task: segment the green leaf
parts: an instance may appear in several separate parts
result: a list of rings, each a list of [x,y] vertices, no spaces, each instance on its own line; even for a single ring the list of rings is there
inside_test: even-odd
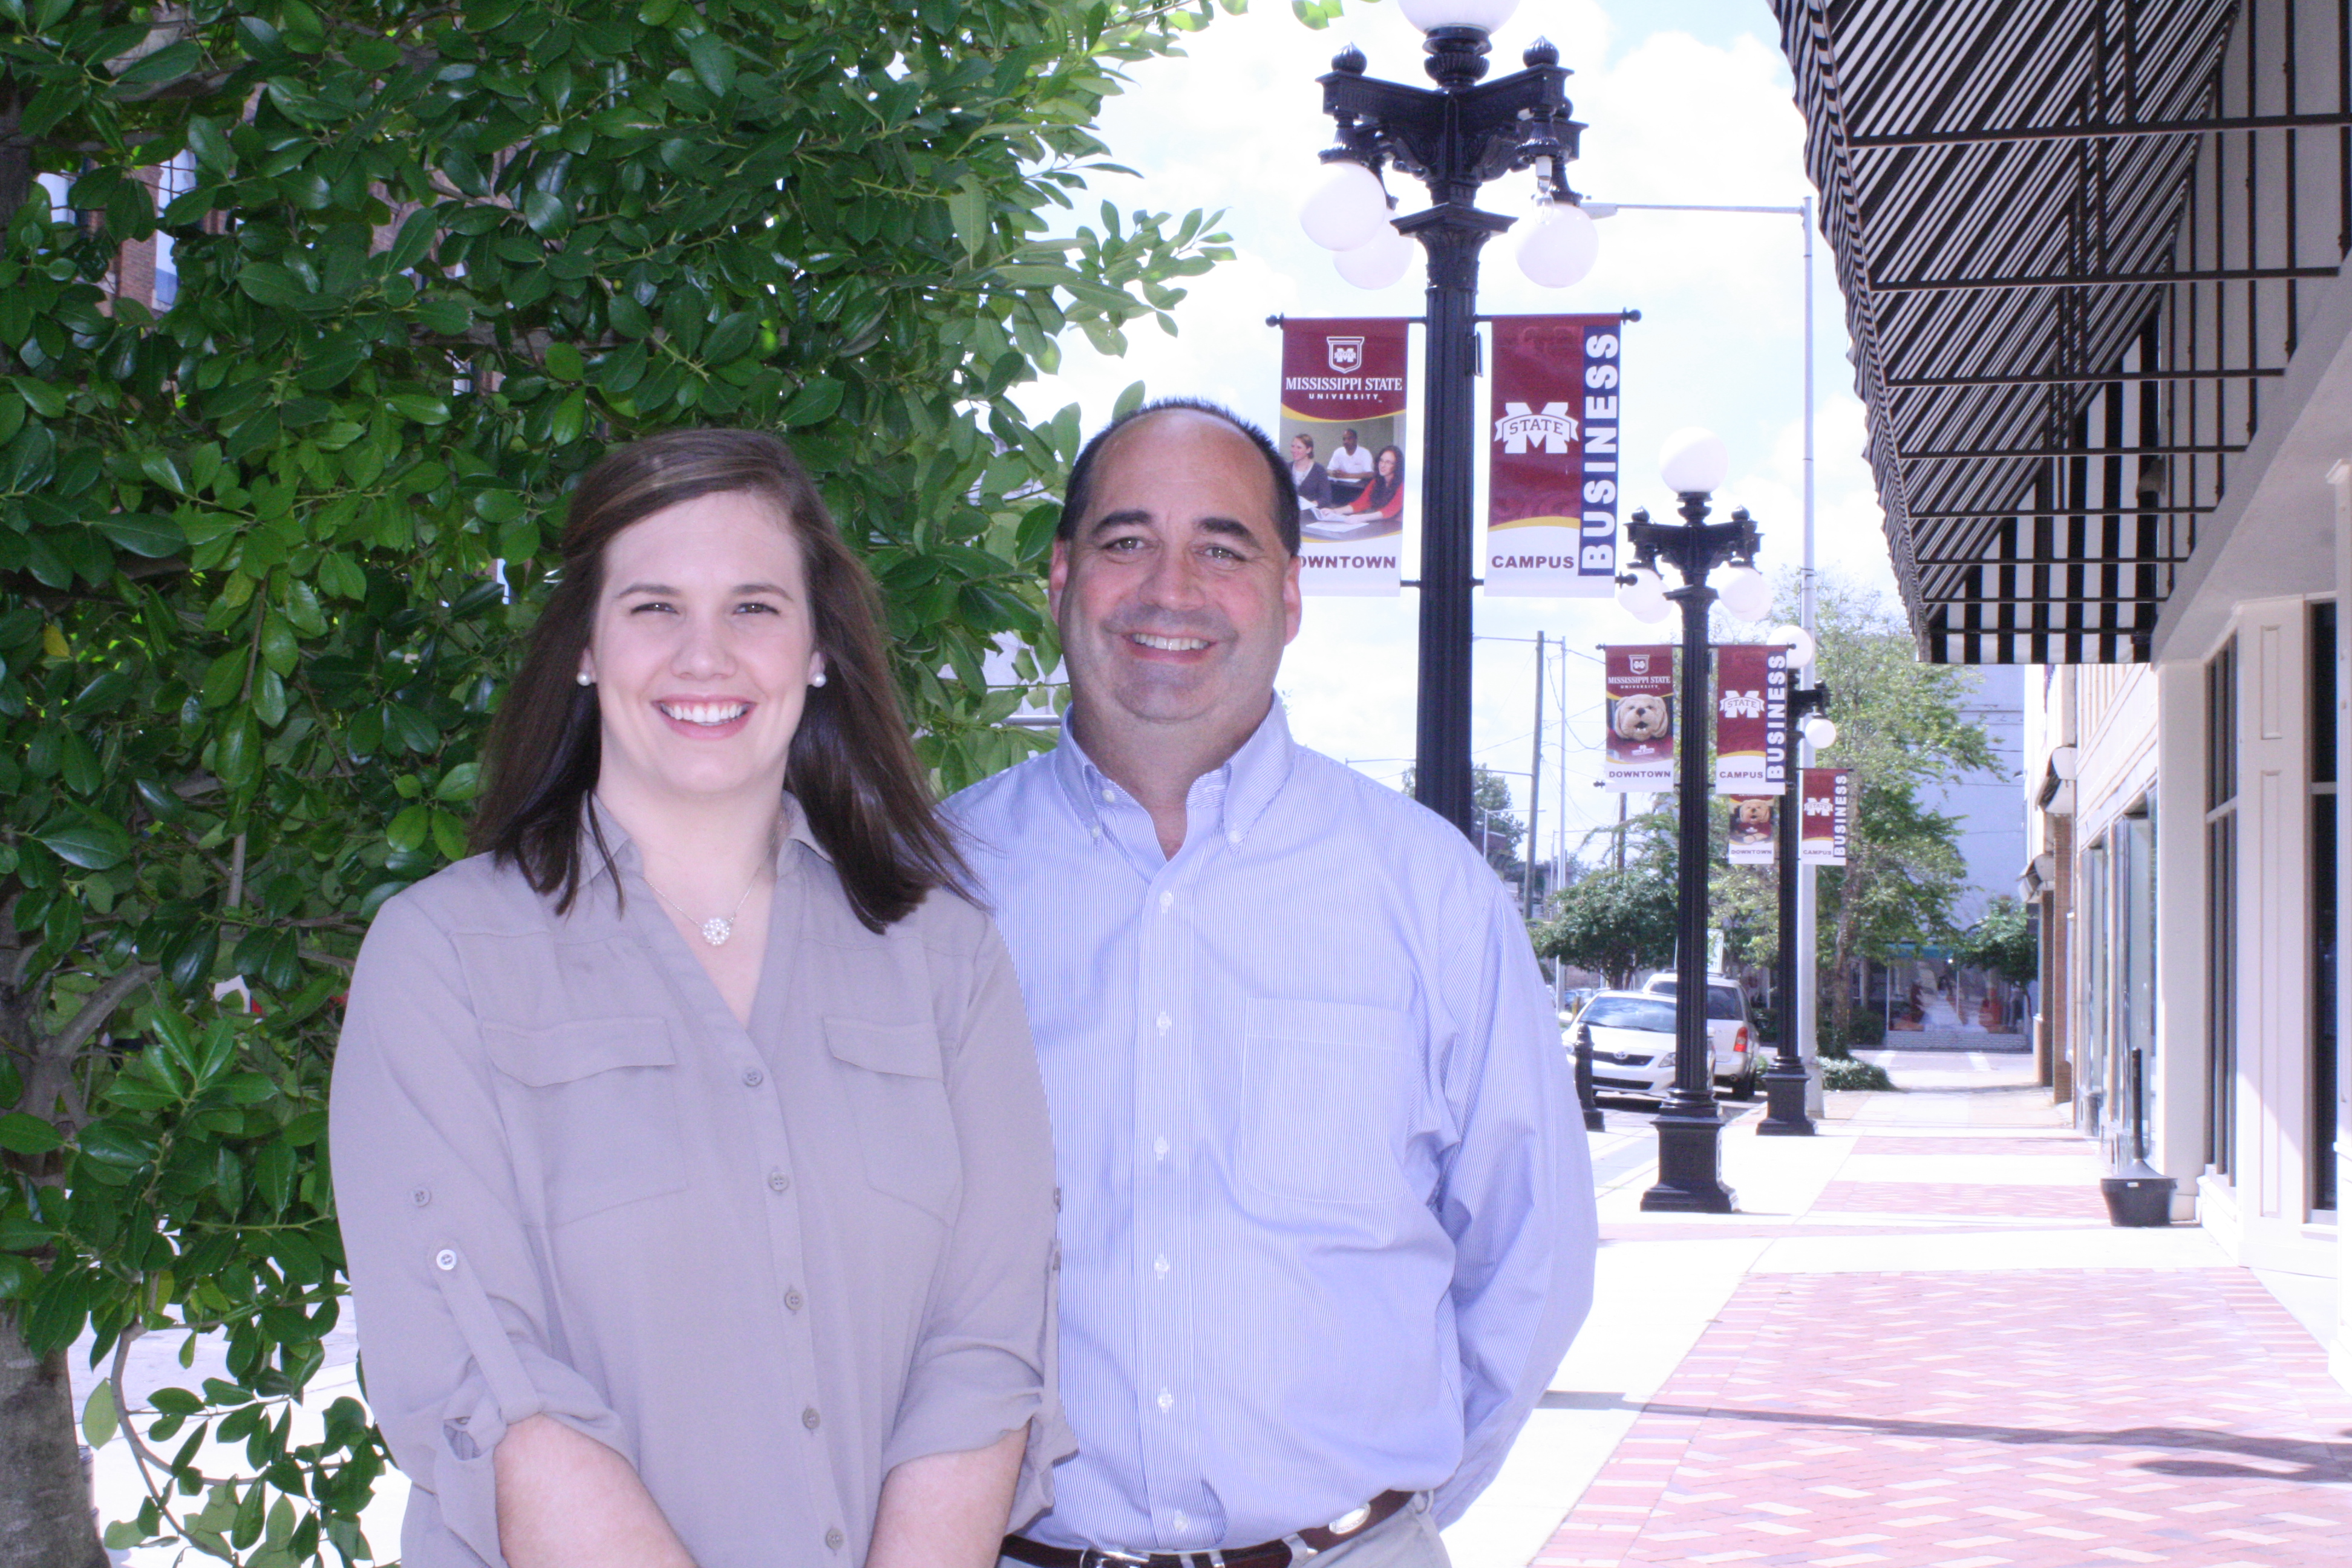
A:
[[[550,376],[557,380],[571,383],[585,379],[585,365],[580,351],[570,343],[558,342],[550,343],[544,353],[542,362]]]
[[[0,1112],[0,1148],[23,1155],[37,1155],[49,1152],[62,1146],[63,1140],[52,1125],[37,1117],[20,1111]]]
[[[788,427],[819,423],[830,417],[841,405],[845,391],[843,384],[831,378],[820,376],[804,383],[783,410],[782,421]]]
[[[179,523],[171,518],[147,514],[112,514],[98,521],[97,527],[117,546],[134,554],[152,559],[168,558],[187,549],[187,537]]]
[[[103,1447],[116,1434],[120,1426],[111,1380],[100,1379],[93,1388],[85,1403],[80,1424],[85,1442],[93,1450]]]
[[[736,67],[732,53],[722,39],[713,32],[703,32],[686,41],[686,52],[696,78],[714,97],[724,98],[732,89],[736,76]]]
[[[99,819],[63,821],[38,830],[34,836],[61,859],[88,870],[104,870],[121,863],[130,854],[130,839],[117,825]]]
[[[383,399],[386,405],[404,417],[415,423],[429,426],[439,426],[446,423],[450,416],[449,405],[445,399],[435,395],[412,394],[394,394]]]
[[[987,192],[976,178],[968,177],[958,188],[949,193],[945,199],[957,239],[968,257],[977,257],[988,239],[990,205]]]
[[[1146,397],[1145,382],[1139,380],[1131,384],[1119,394],[1115,403],[1112,416],[1114,420],[1125,417],[1141,406]]]
[[[414,852],[423,846],[430,827],[430,811],[422,805],[412,805],[396,815],[386,830],[386,840],[394,849],[404,852]]]
[[[201,52],[194,41],[181,40],[146,56],[124,70],[115,80],[121,86],[144,86],[173,81],[193,72],[201,62]]]

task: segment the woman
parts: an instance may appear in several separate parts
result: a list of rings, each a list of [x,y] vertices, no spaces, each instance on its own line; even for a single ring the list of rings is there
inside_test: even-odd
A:
[[[1311,436],[1300,434],[1294,437],[1290,445],[1291,468],[1302,510],[1328,504],[1332,499],[1331,481],[1323,465],[1317,460],[1315,443]]]
[[[1048,1503],[1050,1462],[1072,1450],[1050,1384],[1053,1173],[1045,1106],[1012,966],[930,803],[894,700],[872,585],[782,442],[747,431],[694,431],[656,437],[613,454],[584,476],[571,504],[560,577],[492,732],[472,857],[387,902],[364,942],[350,997],[331,1106],[337,1193],[374,1410],[413,1483],[401,1556],[411,1565],[991,1565],[1002,1536]]]
[[[1398,445],[1388,445],[1381,448],[1375,459],[1375,477],[1360,496],[1339,511],[1350,516],[1370,516],[1381,521],[1394,521],[1401,518],[1403,502],[1403,452]]]

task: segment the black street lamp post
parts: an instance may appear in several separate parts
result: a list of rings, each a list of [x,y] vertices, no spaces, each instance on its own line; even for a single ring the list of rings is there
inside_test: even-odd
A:
[[[1776,857],[1780,949],[1775,984],[1779,1036],[1775,1061],[1765,1076],[1768,1112],[1757,1131],[1760,1136],[1811,1136],[1817,1131],[1806,1110],[1810,1077],[1800,1055],[1798,1004],[1799,965],[1811,959],[1799,949],[1798,924],[1802,792],[1797,737],[1808,715],[1826,710],[1830,694],[1825,684],[1790,691],[1788,704],[1789,742],[1789,789],[1778,829]]]
[[[1516,220],[1475,206],[1483,184],[1512,172],[1550,163],[1550,185],[1565,199],[1564,163],[1576,158],[1581,125],[1572,120],[1557,49],[1540,39],[1524,53],[1525,70],[1485,83],[1489,30],[1482,26],[1442,25],[1429,27],[1424,46],[1434,90],[1369,78],[1365,56],[1352,47],[1334,58],[1332,71],[1320,78],[1326,110],[1338,125],[1338,143],[1322,155],[1327,163],[1351,162],[1378,174],[1384,163],[1425,181],[1433,205],[1395,222],[1395,229],[1420,241],[1427,254],[1426,335],[1416,793],[1420,801],[1471,835],[1472,517],[1477,417],[1475,406],[1476,270],[1482,245]]]
[[[1712,726],[1708,613],[1718,594],[1706,581],[1710,571],[1727,562],[1750,563],[1759,548],[1757,526],[1743,508],[1723,523],[1707,523],[1708,490],[1677,487],[1683,525],[1652,523],[1645,510],[1637,510],[1626,527],[1638,568],[1671,564],[1685,584],[1665,594],[1683,612],[1683,649],[1678,745],[1678,860],[1675,1082],[1656,1120],[1659,1137],[1658,1178],[1641,1201],[1643,1211],[1731,1213],[1736,1197],[1720,1177],[1720,1121],[1714,1092],[1712,1054],[1706,1021],[1710,784],[1706,775]]]

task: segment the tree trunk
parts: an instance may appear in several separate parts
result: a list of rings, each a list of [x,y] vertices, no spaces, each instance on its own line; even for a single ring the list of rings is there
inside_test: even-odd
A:
[[[1853,1036],[1853,889],[1842,878],[1839,910],[1831,971],[1833,991],[1832,1019],[1834,1049],[1828,1053],[1840,1057],[1850,1057]]]
[[[37,1358],[24,1342],[14,1313],[0,1310],[0,1568],[109,1568],[97,1530],[89,1485],[83,1470],[65,1349]]]

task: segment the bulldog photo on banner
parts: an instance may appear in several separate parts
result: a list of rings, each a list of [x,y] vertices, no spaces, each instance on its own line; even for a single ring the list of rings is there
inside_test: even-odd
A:
[[[1489,500],[1484,578],[1488,595],[1565,597],[1613,594],[1617,570],[1619,386],[1622,318],[1611,315],[1495,317],[1488,433]]]
[[[1727,860],[1729,864],[1771,866],[1775,861],[1777,797],[1767,795],[1729,795],[1730,810],[1727,840]]]
[[[1670,645],[1604,646],[1605,730],[1603,784],[1612,790],[1654,792],[1674,788],[1675,759],[1674,708],[1675,699],[1674,650]]]
[[[1786,647],[1759,644],[1728,644],[1717,647],[1717,743],[1716,790],[1727,795],[1785,790],[1787,784],[1789,668]]]
[[[1406,508],[1413,502],[1417,479],[1406,459],[1405,417],[1409,323],[1402,319],[1300,319],[1285,321],[1278,445],[1290,462],[1300,497],[1302,592],[1328,595],[1395,595],[1400,591],[1402,546]]]
[[[1849,770],[1843,768],[1802,770],[1802,814],[1800,826],[1800,865],[1843,866],[1846,860],[1847,840],[1852,814],[1852,793]]]

